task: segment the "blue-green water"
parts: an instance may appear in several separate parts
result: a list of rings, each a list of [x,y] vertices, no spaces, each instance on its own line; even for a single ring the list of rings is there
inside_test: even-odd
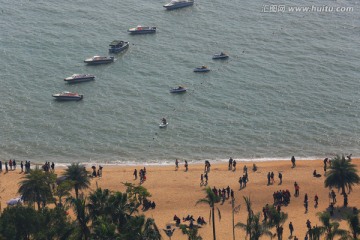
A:
[[[243,159],[289,159],[292,154],[301,158],[322,157],[337,153],[351,153],[360,157],[360,100],[359,61],[360,17],[358,3],[349,1],[322,1],[321,5],[354,7],[353,12],[343,13],[263,13],[264,4],[289,4],[294,5],[294,1],[276,2],[224,0],[196,1],[193,7],[167,12],[162,6],[166,1],[155,0],[145,1],[52,1],[21,1],[0,0],[0,159],[28,159],[34,161],[136,163],[144,162],[155,163],[173,162],[175,158],[192,160],[236,158]],[[131,45],[127,52],[117,55],[115,63],[99,66],[84,66],[83,59],[96,55],[107,55],[108,44],[115,39],[130,41]],[[65,90],[84,93],[84,100],[77,102],[55,102],[50,95]],[[66,85],[62,79],[75,73],[87,73],[96,75],[96,81],[73,85]],[[126,30],[139,24],[158,27],[158,32],[153,35],[129,36]],[[185,85],[189,90],[185,95],[171,95],[168,90],[180,84]],[[211,56],[221,50],[231,55],[228,61],[212,61]],[[213,70],[206,74],[194,74],[191,69],[200,65],[206,65]],[[167,129],[158,129],[161,117],[166,117],[169,122]],[[316,5],[316,1],[300,1],[299,6]]]

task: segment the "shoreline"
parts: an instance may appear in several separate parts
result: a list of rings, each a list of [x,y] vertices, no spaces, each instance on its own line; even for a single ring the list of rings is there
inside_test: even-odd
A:
[[[65,167],[70,165],[73,163],[78,163],[87,166],[99,165],[106,166],[118,166],[122,167],[143,165],[146,166],[173,166],[176,158],[175,157],[172,161],[166,160],[151,160],[144,162],[129,161],[127,162],[115,162],[104,161],[98,162],[90,161],[86,162],[82,161],[64,162],[54,162],[56,166],[59,167]],[[288,158],[276,158],[278,157],[270,158],[232,158],[238,163],[252,163],[275,162],[280,162],[289,161],[290,163],[291,156]],[[225,159],[210,159],[194,160],[184,159],[178,158],[180,164],[181,163],[186,160],[187,160],[189,164],[195,164],[193,165],[203,164],[207,160],[211,162],[212,164],[216,164],[227,163],[230,157],[229,158]],[[315,157],[297,158],[295,155],[296,161],[314,161],[316,160],[321,161],[326,157],[330,159],[337,155],[333,155],[329,156],[319,157]],[[46,162],[42,162],[34,160],[30,160],[32,165],[40,166]],[[24,162],[29,160],[22,160],[15,159],[19,167],[20,162],[22,161]],[[360,157],[356,156],[352,156],[352,160],[360,159]],[[1,160],[4,164],[4,161],[8,161],[13,158],[6,159]],[[50,159],[49,163],[53,162]]]

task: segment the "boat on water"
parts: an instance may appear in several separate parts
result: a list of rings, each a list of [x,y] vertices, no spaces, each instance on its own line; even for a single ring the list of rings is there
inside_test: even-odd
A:
[[[112,56],[95,56],[84,60],[84,62],[90,65],[103,64],[111,63],[114,62],[114,57]]]
[[[215,54],[214,54],[212,58],[213,59],[228,59],[229,57],[230,56],[223,52]]]
[[[208,72],[211,70],[206,66],[200,66],[202,67],[197,67],[192,71],[197,72]]]
[[[56,100],[65,101],[77,101],[83,99],[83,95],[76,93],[65,91],[64,92],[58,93],[52,95]]]
[[[131,34],[144,34],[155,33],[156,31],[156,27],[151,27],[138,25],[137,27],[128,29],[128,32]]]
[[[170,92],[171,93],[183,93],[187,91],[188,90],[184,87],[180,86],[179,87],[171,89]]]
[[[167,127],[168,123],[169,122],[163,123],[162,121],[159,125],[159,128],[163,128]]]
[[[87,81],[94,80],[95,78],[95,76],[91,74],[73,74],[73,75],[64,79],[65,82],[70,83],[86,82]]]
[[[119,53],[128,48],[129,46],[129,42],[117,40],[112,41],[109,45],[110,46],[109,51],[111,53]]]
[[[171,10],[175,9],[182,8],[186,7],[191,6],[195,3],[194,2],[193,0],[172,0],[172,1],[164,5],[163,7],[167,9],[167,10]]]

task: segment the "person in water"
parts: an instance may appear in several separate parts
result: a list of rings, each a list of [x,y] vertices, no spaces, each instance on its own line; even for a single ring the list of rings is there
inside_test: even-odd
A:
[[[167,124],[167,120],[164,118],[162,118],[162,122],[163,124]]]

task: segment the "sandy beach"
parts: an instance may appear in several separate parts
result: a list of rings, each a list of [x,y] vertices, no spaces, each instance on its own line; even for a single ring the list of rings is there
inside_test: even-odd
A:
[[[306,225],[306,219],[310,220],[313,226],[321,225],[315,213],[324,211],[329,205],[329,189],[324,187],[323,159],[316,160],[296,160],[296,167],[292,169],[290,161],[255,162],[258,168],[257,172],[252,171],[253,162],[238,162],[236,171],[229,171],[226,163],[212,163],[208,184],[212,188],[224,188],[228,186],[235,191],[235,206],[241,205],[239,213],[235,215],[235,223],[239,221],[246,222],[247,214],[243,196],[250,197],[255,212],[261,212],[263,206],[273,203],[273,195],[275,191],[288,189],[292,195],[290,205],[281,207],[289,216],[284,225],[284,239],[288,239],[289,233],[288,225],[291,220],[295,228],[294,235],[303,240],[307,230]],[[145,216],[154,218],[159,228],[164,229],[167,224],[172,222],[174,214],[181,218],[191,215],[196,219],[201,215],[208,223],[198,231],[204,240],[212,239],[212,227],[209,223],[209,205],[194,205],[198,200],[205,197],[204,188],[200,186],[200,176],[204,171],[204,164],[189,165],[189,171],[185,172],[184,163],[180,161],[179,168],[176,172],[174,166],[146,166],[147,174],[147,179],[143,184],[153,196],[148,199],[156,202],[156,209],[145,211]],[[102,179],[96,178],[91,180],[91,187],[90,191],[95,189],[97,185],[102,188],[107,188],[113,191],[125,191],[124,182],[139,184],[139,179],[134,180],[133,171],[145,167],[141,165],[137,166],[104,166]],[[2,208],[6,207],[6,201],[17,196],[18,185],[23,175],[19,167],[15,170],[4,174],[4,170],[0,175],[0,199]],[[227,199],[222,206],[219,202],[217,206],[221,213],[221,221],[216,215],[216,235],[219,240],[232,240],[232,209],[230,199]],[[343,197],[335,189],[337,200],[335,214],[333,219],[340,221],[340,228],[348,229],[348,225],[341,214],[346,210],[339,211],[343,204]],[[349,197],[349,209],[355,206],[360,208],[360,186],[355,186]],[[243,174],[244,164],[248,169],[249,182],[246,187],[240,190],[238,180]],[[187,239],[180,229],[176,229],[172,239],[179,240]],[[267,172],[275,172],[275,184],[267,185]],[[245,233],[242,229],[235,229],[236,239],[244,239]],[[309,196],[309,209],[306,214],[303,202],[305,193]],[[300,185],[300,193],[299,197],[294,197],[294,181]],[[319,206],[314,209],[314,197],[316,193],[319,197]],[[318,178],[313,177],[312,173],[316,169],[322,176]],[[360,159],[352,159],[353,163],[360,169]],[[279,185],[278,172],[283,174],[283,183]],[[57,167],[55,173],[61,176],[62,169]],[[164,239],[168,239],[163,230],[162,232]],[[275,234],[275,228],[271,231]]]

